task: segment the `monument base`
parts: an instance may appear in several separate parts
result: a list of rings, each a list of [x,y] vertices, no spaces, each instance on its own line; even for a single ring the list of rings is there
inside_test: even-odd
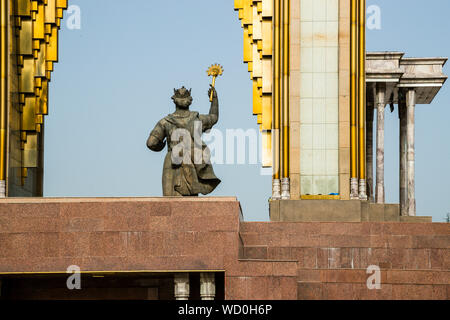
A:
[[[273,222],[415,222],[419,223],[428,222],[432,222],[432,217],[412,217],[400,215],[400,208],[398,204],[382,204],[370,203],[366,201],[354,200],[274,200],[270,202],[270,220]]]
[[[187,272],[190,285],[189,299],[200,299],[202,282],[205,273],[215,274],[215,292],[209,292],[209,298],[234,300],[309,299],[450,299],[450,223],[344,222],[244,222],[237,198],[199,198],[51,199],[0,199],[0,299],[10,300],[19,299],[89,299],[175,299],[174,279]],[[68,268],[73,271],[78,266],[81,273],[81,290],[69,290],[66,286]],[[367,285],[367,279],[375,273],[372,265],[379,269],[379,288]],[[348,204],[358,208],[357,202]]]

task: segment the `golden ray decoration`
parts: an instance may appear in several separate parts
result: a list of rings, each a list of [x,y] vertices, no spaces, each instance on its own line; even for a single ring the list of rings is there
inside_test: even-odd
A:
[[[223,74],[224,70],[222,66],[218,64],[214,64],[210,66],[207,71],[208,76],[212,76],[213,77],[212,82],[212,87],[215,87],[215,81],[217,77]],[[211,103],[213,99],[213,92],[211,92],[210,101]]]

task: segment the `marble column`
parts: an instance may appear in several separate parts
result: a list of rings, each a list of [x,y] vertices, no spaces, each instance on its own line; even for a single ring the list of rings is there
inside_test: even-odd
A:
[[[399,130],[399,165],[399,192],[400,212],[401,216],[408,216],[407,207],[407,160],[406,156],[407,154],[406,150],[407,144],[407,138],[406,125],[407,121],[406,116],[406,104],[404,100],[400,100],[398,105],[399,111],[399,117],[400,121]]]
[[[174,275],[174,295],[176,300],[188,300],[189,298],[190,291],[189,280],[189,273],[180,273]]]
[[[374,198],[373,197],[373,129],[374,111],[374,107],[372,103],[371,104],[367,103],[366,126],[366,151],[367,173],[367,190],[366,190],[369,202],[373,202]]]
[[[407,156],[406,154],[407,162],[407,212],[408,216],[416,216],[415,184],[415,119],[415,112],[416,94],[415,89],[411,88],[407,90],[406,99],[406,128],[407,144],[406,148]]]
[[[213,273],[201,273],[200,276],[200,295],[202,300],[214,300],[216,294],[215,281],[215,274]]]
[[[385,118],[385,86],[377,85],[376,95],[377,111],[377,136],[376,143],[377,147],[376,154],[376,195],[375,203],[385,203],[384,171],[384,140]]]

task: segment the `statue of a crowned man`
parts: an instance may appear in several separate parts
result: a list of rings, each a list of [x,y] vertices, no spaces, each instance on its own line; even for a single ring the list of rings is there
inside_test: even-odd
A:
[[[198,194],[209,194],[218,186],[221,181],[216,177],[210,162],[210,152],[206,145],[201,139],[202,133],[212,128],[218,121],[219,114],[218,109],[219,106],[217,93],[212,85],[208,93],[208,97],[213,96],[209,113],[210,114],[204,115],[188,110],[193,100],[191,95],[191,91],[183,87],[174,91],[172,99],[176,107],[176,111],[160,120],[151,133],[147,141],[147,147],[153,151],[159,152],[164,149],[167,142],[168,151],[164,162],[162,179],[163,191],[163,196],[198,196]]]

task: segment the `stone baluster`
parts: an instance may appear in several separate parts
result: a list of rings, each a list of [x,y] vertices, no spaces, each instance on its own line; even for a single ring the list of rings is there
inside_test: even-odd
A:
[[[176,300],[188,300],[189,298],[190,291],[189,280],[189,273],[178,273],[180,274],[175,274],[174,279],[174,295]]]
[[[200,291],[201,299],[204,300],[214,300],[215,298],[216,293],[215,282],[215,274],[213,273],[201,273],[200,276]]]

